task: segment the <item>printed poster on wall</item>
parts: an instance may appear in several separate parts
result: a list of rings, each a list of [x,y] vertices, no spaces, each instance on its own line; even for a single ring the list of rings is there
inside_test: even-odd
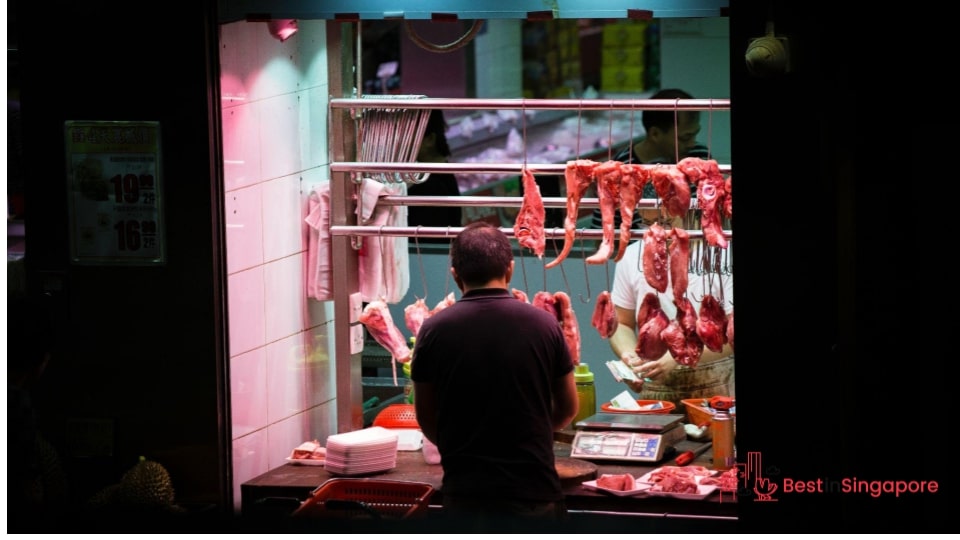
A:
[[[65,125],[72,262],[82,264],[125,265],[150,265],[165,263],[159,137],[159,122],[117,121],[67,121]]]

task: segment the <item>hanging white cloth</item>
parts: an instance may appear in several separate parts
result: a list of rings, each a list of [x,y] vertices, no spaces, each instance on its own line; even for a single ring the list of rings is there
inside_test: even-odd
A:
[[[363,302],[369,302],[380,299],[390,304],[397,303],[404,298],[409,288],[410,276],[408,237],[376,236],[361,237],[361,245],[358,256],[360,289]],[[364,178],[361,183],[358,205],[360,212],[358,223],[364,226],[407,226],[407,207],[402,205],[390,206],[376,204],[381,196],[405,196],[407,191],[405,184],[401,182],[385,184],[370,178]]]
[[[327,180],[311,192],[308,198],[308,213],[305,219],[308,228],[306,283],[306,297],[321,301],[333,300],[330,227],[330,184]]]

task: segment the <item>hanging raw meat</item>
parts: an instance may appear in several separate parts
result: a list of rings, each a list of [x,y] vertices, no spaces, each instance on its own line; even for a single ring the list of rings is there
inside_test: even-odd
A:
[[[648,227],[643,236],[642,266],[645,279],[650,286],[661,293],[665,292],[668,286],[668,259],[666,241],[666,231],[656,222]]]
[[[707,245],[726,248],[728,244],[723,234],[721,213],[723,202],[726,198],[723,178],[719,177],[709,177],[701,181],[697,187],[698,204],[701,211],[701,226]]]
[[[658,196],[661,200],[667,215],[671,217],[684,217],[690,208],[690,187],[685,174],[673,165],[662,165],[651,168],[650,173],[651,181]]]
[[[566,199],[566,214],[564,222],[565,240],[562,250],[555,259],[544,266],[549,269],[558,265],[567,257],[572,248],[575,238],[580,202],[584,194],[594,179],[593,173],[594,169],[598,164],[591,160],[568,161],[565,170],[565,183],[567,192]]]
[[[572,303],[568,294],[562,291],[559,291],[554,294],[555,305],[560,316],[559,319],[574,365],[579,365],[580,361],[581,345],[581,341],[578,323],[575,312],[572,308]]]
[[[371,337],[388,351],[396,361],[403,363],[409,362],[411,358],[411,352],[404,337],[393,321],[387,303],[381,299],[370,302],[363,310],[358,320],[364,324]]]
[[[637,164],[623,164],[621,168],[620,199],[620,214],[621,220],[620,241],[615,259],[618,263],[623,256],[631,238],[632,232],[633,215],[639,201],[642,197],[643,187],[649,179],[649,170]]]
[[[722,204],[723,215],[728,218],[732,218],[732,175],[725,180],[725,192]]]
[[[668,326],[670,322],[668,318],[659,305],[658,299],[655,307],[650,310],[648,317],[645,321],[641,321],[638,317],[638,340],[636,351],[639,358],[646,360],[656,360],[663,356],[668,350],[667,344],[662,339],[661,334]],[[647,293],[648,297],[655,293]]]
[[[672,289],[674,298],[681,298],[685,296],[688,285],[690,248],[689,245],[689,235],[686,230],[682,228],[674,227],[666,234],[670,239],[668,260],[669,264]]]
[[[511,291],[513,296],[517,299],[522,301],[525,303],[529,303],[529,299],[527,294],[524,291],[514,288],[513,287]]]
[[[696,324],[697,333],[707,348],[715,352],[721,352],[726,339],[726,315],[723,308],[719,301],[713,296],[708,294],[704,296],[701,302],[699,317]]]
[[[420,328],[426,318],[430,316],[430,310],[424,299],[418,298],[414,303],[405,307],[404,312],[404,317],[406,326],[411,332],[413,336],[417,336]]]
[[[553,294],[546,291],[540,291],[535,294],[532,303],[532,305],[546,311],[552,315],[555,319],[560,320],[560,316],[557,310]]]
[[[545,216],[545,211],[539,187],[535,181],[534,176],[530,170],[525,168],[522,173],[522,179],[524,192],[522,204],[514,224],[513,231],[521,247],[525,247],[531,250],[538,258],[542,258],[545,250],[545,234],[544,230]]]
[[[683,363],[680,359],[686,355],[686,335],[677,320],[675,320],[669,322],[666,328],[661,332],[660,337],[675,360],[679,363]]]
[[[637,316],[638,338],[636,353],[641,359],[650,360],[657,360],[669,350],[660,335],[669,324],[669,320],[661,307],[659,299],[656,294],[651,292],[646,294],[642,300]]]
[[[726,331],[726,335],[727,341],[730,345],[732,350],[734,347],[734,320],[733,311],[731,311],[727,318]]]
[[[723,234],[721,213],[728,198],[726,191],[726,183],[715,160],[706,160],[699,158],[689,157],[683,159],[677,164],[677,168],[685,174],[689,180],[697,185],[697,192],[698,206],[701,211],[701,227],[708,245],[727,248],[727,241]],[[732,205],[730,210],[732,215]]]
[[[551,314],[560,324],[569,350],[575,365],[580,363],[580,337],[579,328],[575,313],[572,308],[572,303],[568,294],[562,291],[551,293],[544,291],[539,291],[534,296],[533,305]]]
[[[675,322],[683,334],[683,342],[681,347],[676,336],[669,336],[676,341],[671,342],[667,336],[661,335],[668,344],[672,355],[679,364],[694,367],[698,364],[704,347],[703,341],[699,337],[696,330],[697,314],[691,302],[685,296],[674,300],[677,312]]]
[[[641,301],[641,305],[637,313],[637,318],[638,328],[651,317],[654,311],[661,308],[661,304],[658,296],[654,293],[647,293]]]
[[[454,304],[456,300],[453,292],[450,292],[446,297],[436,304],[436,306],[430,311],[429,315],[433,315],[438,312]]]
[[[610,295],[610,291],[603,291],[597,297],[594,312],[591,320],[592,326],[596,328],[602,338],[607,339],[613,335],[618,326],[616,311]]]
[[[622,162],[610,160],[595,166],[594,172],[597,182],[597,190],[602,222],[602,241],[596,253],[586,258],[587,264],[604,264],[610,257],[613,250],[615,231],[615,218],[620,202],[621,166]]]
[[[677,311],[676,319],[686,334],[696,334],[696,330],[697,314],[695,309],[689,299],[683,297],[674,299],[674,303]]]

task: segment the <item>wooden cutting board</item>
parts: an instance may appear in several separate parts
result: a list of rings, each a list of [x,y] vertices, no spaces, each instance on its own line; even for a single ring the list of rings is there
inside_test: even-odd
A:
[[[556,468],[560,478],[562,487],[567,488],[578,486],[583,482],[597,478],[597,466],[590,462],[578,459],[566,457],[555,457]]]

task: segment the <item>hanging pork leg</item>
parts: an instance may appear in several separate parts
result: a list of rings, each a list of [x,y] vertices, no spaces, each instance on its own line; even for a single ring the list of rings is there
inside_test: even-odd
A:
[[[595,166],[594,173],[597,180],[597,190],[602,222],[602,240],[597,252],[586,259],[587,264],[604,264],[610,257],[613,250],[615,231],[614,221],[620,202],[620,188],[622,172],[621,171],[622,163],[618,161],[607,161]]]
[[[371,337],[387,350],[397,362],[406,363],[411,360],[411,352],[403,335],[395,324],[385,301],[381,300],[376,300],[368,303],[357,320],[364,324]]]
[[[633,217],[637,204],[642,197],[643,187],[649,179],[649,169],[636,164],[623,164],[621,168],[620,201],[620,210],[621,222],[620,239],[615,261],[620,261],[624,254],[627,246],[631,240]]]
[[[598,164],[591,160],[574,160],[567,163],[565,170],[565,183],[567,192],[566,199],[566,216],[564,222],[565,241],[561,251],[556,258],[545,265],[547,269],[557,266],[570,254],[575,238],[580,202],[584,194],[594,179],[594,169]]]

